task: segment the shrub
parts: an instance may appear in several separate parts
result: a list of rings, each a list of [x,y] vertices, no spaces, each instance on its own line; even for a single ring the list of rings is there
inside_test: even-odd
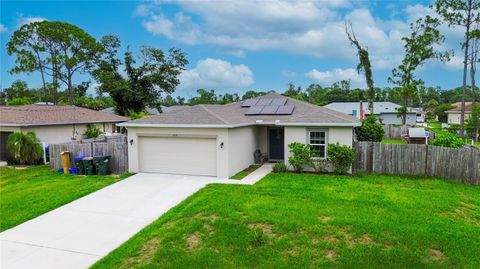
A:
[[[432,145],[446,147],[457,148],[462,147],[464,143],[463,140],[456,135],[452,133],[446,133],[442,134],[438,134],[434,140],[432,141]]]
[[[334,144],[329,144],[327,151],[328,160],[334,165],[335,172],[343,174],[347,172],[353,163],[355,156],[354,150],[350,147],[345,145],[341,145],[338,143]]]
[[[14,98],[7,102],[6,105],[12,106],[23,105],[27,105],[32,104],[32,102],[30,98],[26,97],[17,97],[19,98]]]
[[[99,137],[103,133],[98,126],[91,124],[89,125],[88,125],[86,130],[84,131],[83,136],[86,138],[95,138]]]
[[[296,172],[300,172],[304,169],[305,165],[311,165],[312,158],[315,154],[313,148],[309,145],[297,142],[293,142],[288,145],[290,153],[292,153],[292,154],[288,159],[289,164],[291,165]]]
[[[128,110],[128,118],[129,116],[131,120],[139,119],[144,117],[147,116],[147,113],[142,112],[138,113],[132,110]]]
[[[15,161],[20,164],[30,164],[37,163],[38,159],[42,158],[43,150],[39,140],[34,132],[23,133],[19,132],[14,133],[9,135],[6,146]]]
[[[459,128],[460,130],[460,125],[458,124],[450,124],[448,128],[447,127],[447,131],[453,134],[458,134]]]
[[[367,141],[380,142],[383,138],[385,132],[382,126],[378,121],[378,120],[374,115],[370,115],[362,122],[362,126],[355,129],[358,141]]]
[[[273,172],[276,173],[282,173],[287,171],[287,167],[285,163],[283,162],[278,162],[273,165]]]

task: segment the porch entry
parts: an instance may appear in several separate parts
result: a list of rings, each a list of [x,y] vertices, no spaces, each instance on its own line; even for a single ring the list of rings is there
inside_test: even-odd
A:
[[[268,129],[269,151],[269,160],[283,160],[284,158],[284,129],[282,128],[270,128]]]

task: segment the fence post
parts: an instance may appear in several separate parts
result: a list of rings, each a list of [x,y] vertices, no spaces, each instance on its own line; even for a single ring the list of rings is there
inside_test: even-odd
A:
[[[425,164],[424,175],[427,176],[429,175],[429,169],[428,171],[429,165],[428,166],[429,156],[429,151],[428,144],[426,144],[425,147]]]

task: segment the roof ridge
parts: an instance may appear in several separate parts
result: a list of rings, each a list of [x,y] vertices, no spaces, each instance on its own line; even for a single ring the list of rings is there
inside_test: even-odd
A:
[[[224,119],[220,116],[216,114],[209,109],[203,104],[198,105],[205,110],[207,112],[213,116],[221,121],[225,124],[229,124],[229,122]]]

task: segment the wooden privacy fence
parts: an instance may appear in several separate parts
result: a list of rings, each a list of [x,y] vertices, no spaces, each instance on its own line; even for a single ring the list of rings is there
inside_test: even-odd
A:
[[[374,142],[355,142],[354,147],[356,156],[353,166],[354,172],[372,172],[384,174],[405,175],[423,175],[441,178],[453,179],[459,182],[480,185],[480,149],[466,148],[451,148],[413,144],[402,145],[398,144],[385,144]]]
[[[385,130],[384,138],[389,139],[401,139],[402,137],[402,135],[407,134],[407,133],[409,126],[402,125],[400,126],[392,125],[388,124],[390,125],[383,125],[383,129]]]
[[[83,143],[77,142],[72,142],[61,144],[50,144],[49,147],[50,167],[53,169],[57,169],[61,168],[61,160],[60,153],[63,151],[69,151],[72,158],[79,156],[103,156],[110,155],[112,158],[112,172],[116,174],[124,173],[128,171],[128,149],[126,141],[127,141],[126,137],[121,138],[117,138],[110,140],[106,140],[109,142],[87,142],[86,144],[84,139]]]

